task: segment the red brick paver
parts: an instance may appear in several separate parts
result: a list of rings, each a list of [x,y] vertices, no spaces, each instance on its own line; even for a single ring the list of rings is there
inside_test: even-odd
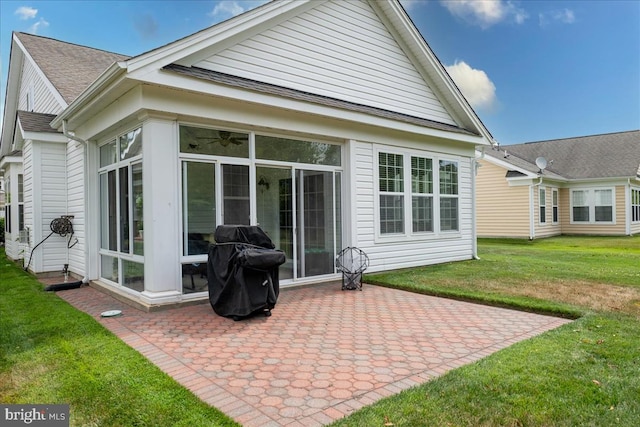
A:
[[[479,359],[512,344],[565,324],[569,320],[421,295],[374,286],[365,286],[363,291],[342,291],[339,284],[322,285],[282,290],[271,318],[259,317],[237,322],[216,315],[210,305],[206,304],[148,313],[134,309],[90,287],[58,292],[61,297],[79,309],[88,313],[207,403],[216,407],[245,426],[321,426],[385,397],[427,381],[450,370]],[[113,309],[123,310],[122,317],[101,318],[99,313]]]

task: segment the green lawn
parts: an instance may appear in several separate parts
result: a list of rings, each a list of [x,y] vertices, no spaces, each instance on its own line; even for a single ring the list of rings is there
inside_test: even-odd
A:
[[[89,316],[75,309],[53,293],[45,293],[41,284],[13,263],[6,260],[3,249],[0,255],[0,403],[17,403],[70,404],[71,426],[238,426],[218,410],[207,405],[117,338]]]
[[[455,370],[428,383],[383,400],[333,424],[343,426],[636,426],[640,417],[640,238],[585,238],[565,237],[533,241],[480,240],[478,260],[366,276],[366,281],[409,290],[576,318],[574,322],[503,350],[477,362]],[[43,292],[42,285],[0,254],[0,403],[70,403],[73,426],[224,426],[236,424],[215,409],[207,406],[84,313],[79,312],[52,293]]]

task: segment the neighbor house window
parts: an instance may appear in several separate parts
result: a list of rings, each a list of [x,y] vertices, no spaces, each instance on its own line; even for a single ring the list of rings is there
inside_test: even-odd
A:
[[[596,223],[601,222],[613,222],[614,216],[613,209],[614,189],[586,189],[584,190],[572,190],[571,195],[572,222],[579,222]]]
[[[440,231],[456,231],[459,229],[458,220],[458,163],[454,161],[444,160],[440,160],[439,164],[440,200]]]
[[[399,154],[385,153],[379,152],[379,181],[380,223],[380,233],[385,234],[404,233],[404,181],[403,156]]]
[[[539,191],[539,220],[540,224],[545,224],[546,222],[546,189],[544,188],[540,188]]]
[[[143,223],[142,142],[142,129],[139,128],[119,136],[100,147],[99,152],[100,222],[101,276],[129,288],[139,291],[144,290],[144,267],[143,263],[144,247]]]
[[[640,222],[640,189],[631,189],[631,216],[633,222]]]
[[[552,189],[552,222],[556,225],[559,221],[559,209],[558,190],[556,189]]]

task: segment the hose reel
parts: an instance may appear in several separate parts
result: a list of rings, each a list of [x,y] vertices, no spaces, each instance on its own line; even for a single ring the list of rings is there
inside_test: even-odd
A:
[[[50,224],[51,233],[37,244],[31,251],[31,254],[28,262],[24,269],[26,272],[30,265],[34,251],[43,243],[53,235],[56,234],[62,237],[68,237],[67,244],[67,248],[70,249],[78,243],[77,237],[72,245],[71,241],[74,235],[72,220],[75,217],[72,215],[64,215],[53,219]]]

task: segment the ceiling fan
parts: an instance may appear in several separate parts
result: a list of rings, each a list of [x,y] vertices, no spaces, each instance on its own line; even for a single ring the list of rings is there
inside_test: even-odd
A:
[[[218,138],[212,139],[208,137],[199,137],[196,139],[206,139],[205,143],[214,143],[218,142],[223,147],[230,145],[228,144],[240,145],[248,141],[248,137],[233,137],[231,132],[227,131],[220,130],[216,132],[218,133]]]

